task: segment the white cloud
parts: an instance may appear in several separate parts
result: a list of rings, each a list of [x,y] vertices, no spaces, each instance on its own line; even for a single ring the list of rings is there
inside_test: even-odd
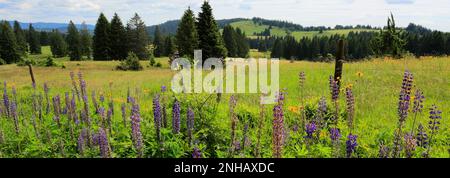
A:
[[[400,26],[405,26],[411,22],[417,23],[438,30],[450,31],[450,0],[325,0],[213,0],[209,0],[214,10],[214,16],[218,19],[242,17],[261,17],[269,19],[285,20],[301,24],[305,26],[316,26],[320,25],[331,26],[338,24],[348,25],[365,24],[376,26],[381,26],[386,23],[386,19],[390,12],[393,12]],[[136,12],[140,14],[148,25],[161,23],[168,20],[179,19],[189,5],[197,14],[203,1],[202,0],[82,0],[0,0],[0,17],[10,20],[15,19],[26,22],[36,22],[40,21],[55,22],[66,22],[70,20],[77,22],[85,21],[92,24],[96,21],[99,13],[103,12],[110,17],[116,12],[126,21]]]

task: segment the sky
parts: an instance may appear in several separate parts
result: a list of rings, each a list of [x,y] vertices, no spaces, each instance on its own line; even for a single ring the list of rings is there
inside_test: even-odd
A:
[[[407,26],[410,22],[422,25],[435,30],[450,32],[450,0],[209,0],[216,19],[243,18],[259,17],[276,20],[283,20],[307,26],[328,26],[333,27],[338,24],[345,25],[361,25],[384,26],[390,13],[394,14],[398,26]],[[180,19],[184,11],[189,7],[197,14],[204,0],[0,0],[0,19],[11,20],[18,20],[22,22],[60,22],[67,23],[70,19],[77,23],[86,22],[94,25],[100,12],[104,12],[107,17],[111,18],[116,11],[125,23],[136,11],[148,25],[160,24],[168,20]]]

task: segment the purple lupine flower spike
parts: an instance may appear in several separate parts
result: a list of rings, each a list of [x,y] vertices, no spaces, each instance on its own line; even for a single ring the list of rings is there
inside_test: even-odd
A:
[[[173,106],[172,119],[172,124],[173,132],[174,134],[178,134],[180,131],[180,104],[178,100],[175,100],[175,102]]]
[[[122,103],[121,106],[122,117],[124,125],[124,127],[127,127],[127,125],[126,122],[127,124],[126,117],[126,107],[125,103]]]
[[[53,97],[53,102],[54,114],[54,118],[53,118],[56,123],[57,123],[58,127],[61,127],[60,118],[61,110],[60,97],[61,96],[57,95]]]
[[[331,128],[330,131],[330,136],[331,140],[335,143],[339,142],[340,137],[341,139],[341,134],[339,129],[337,128]]]
[[[428,145],[428,136],[425,130],[425,129],[422,124],[419,124],[418,129],[417,136],[416,134],[417,145],[421,147],[426,148]]]
[[[281,104],[279,104],[275,106],[273,110],[274,114],[273,127],[273,157],[276,158],[281,158],[282,156],[282,150],[283,142],[284,130],[283,126],[284,124],[283,118],[284,119],[283,109]]]
[[[354,106],[355,102],[352,90],[351,88],[346,88],[346,92],[347,114],[347,118],[348,126],[350,129],[351,132],[353,130],[354,114]]]
[[[156,131],[157,140],[160,141],[160,137],[161,119],[161,106],[159,100],[159,95],[156,95],[153,99],[153,105],[154,123]]]
[[[191,144],[192,140],[192,136],[194,129],[194,113],[192,109],[190,108],[188,108],[187,115],[187,131],[188,139],[188,143]]]
[[[346,142],[346,149],[347,157],[350,158],[355,151],[357,146],[358,146],[357,141],[357,136],[352,134],[349,134],[347,139],[349,139]]]
[[[142,147],[143,149],[142,140],[142,135],[140,125],[141,118],[140,117],[140,111],[139,106],[138,104],[134,104],[132,107],[131,116],[131,121],[132,139],[136,150],[137,150],[139,158],[143,156]]]
[[[96,137],[97,143],[99,147],[101,157],[104,158],[108,158],[110,157],[110,153],[108,140],[106,132],[103,128],[99,128],[99,129],[98,133]]]
[[[15,129],[17,135],[19,134],[20,130],[19,125],[19,121],[17,109],[17,106],[15,102],[11,102],[11,110],[10,108],[11,115],[12,119],[13,117]]]
[[[202,158],[202,154],[200,150],[196,147],[195,146],[192,156],[194,158]]]
[[[305,129],[307,136],[306,134],[306,138],[311,139],[313,138],[313,134],[314,134],[317,128],[315,123],[313,122],[311,122],[307,124],[306,127],[306,131]]]
[[[7,91],[7,85],[6,81],[4,81],[4,85],[3,98],[3,102],[5,110],[6,116],[9,117],[10,117],[11,113],[10,115],[10,102],[9,97]]]

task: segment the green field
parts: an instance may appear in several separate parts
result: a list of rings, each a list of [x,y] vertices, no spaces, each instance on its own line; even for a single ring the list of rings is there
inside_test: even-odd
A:
[[[319,33],[319,31],[292,31],[291,34],[293,36],[298,40],[304,37],[313,38],[311,37],[318,36],[329,36],[337,34],[342,35],[346,35],[351,31],[355,32],[366,31],[375,31],[377,30],[359,29],[344,29],[340,30],[327,30],[322,32],[324,33]],[[231,23],[230,25],[236,28],[238,27],[239,28],[244,31],[249,38],[255,38],[258,36],[254,36],[254,33],[260,33],[262,32],[270,26],[266,25],[260,25],[255,23],[251,20],[245,20],[247,21],[242,21]],[[287,34],[286,30],[279,27],[272,27],[271,31],[271,35],[279,37],[283,37],[287,35]]]
[[[152,99],[160,90],[162,85],[170,87],[170,81],[175,73],[168,68],[167,58],[156,59],[163,64],[162,68],[145,67],[143,71],[133,72],[115,71],[115,66],[120,62],[104,62],[88,61],[74,62],[61,58],[54,61],[66,67],[33,67],[39,93],[43,94],[43,84],[47,83],[50,88],[49,97],[60,95],[64,107],[64,92],[70,92],[72,88],[69,72],[82,72],[87,85],[88,97],[91,103],[91,92],[96,90],[97,96],[104,94],[108,103],[112,97],[115,113],[112,118],[112,131],[108,137],[112,157],[137,157],[137,151],[132,145],[130,124],[123,125],[120,107],[122,103],[126,103],[128,90],[138,101],[140,107],[144,157],[190,157],[194,146],[186,143],[186,115],[188,107],[193,107],[195,114],[195,125],[194,138],[204,157],[227,157],[230,146],[230,137],[229,94],[223,94],[221,102],[216,102],[216,95],[198,94],[177,95],[170,93],[164,94],[168,99],[168,122],[171,123],[172,105],[176,97],[181,103],[181,134],[172,134],[171,124],[160,131],[164,141],[161,146],[156,142],[152,103]],[[441,126],[433,141],[430,157],[449,157],[450,133],[450,101],[450,57],[425,57],[420,59],[412,58],[398,60],[386,59],[376,59],[369,61],[344,64],[342,86],[352,86],[355,98],[355,127],[354,134],[358,135],[358,146],[354,157],[378,157],[380,141],[392,148],[394,134],[398,121],[397,111],[399,94],[403,75],[406,69],[414,73],[414,84],[413,91],[420,88],[425,94],[424,111],[416,117],[420,123],[427,127],[429,109],[433,103],[442,111]],[[0,69],[0,81],[7,81],[7,89],[11,99],[11,90],[14,86],[17,91],[19,125],[21,129],[20,134],[16,135],[13,120],[0,116],[0,127],[3,139],[0,144],[0,157],[99,157],[98,146],[87,147],[83,156],[77,150],[77,139],[83,125],[76,125],[72,134],[66,125],[59,129],[53,119],[53,112],[44,115],[42,121],[38,121],[38,137],[32,125],[31,98],[33,93],[28,68],[14,65],[2,65]],[[313,144],[307,144],[305,133],[293,130],[296,125],[302,123],[298,108],[303,108],[301,100],[305,101],[306,108],[316,108],[320,97],[325,96],[330,110],[332,108],[330,96],[328,77],[333,73],[333,63],[321,63],[298,61],[291,63],[287,61],[280,61],[280,87],[285,88],[287,93],[284,108],[284,126],[286,134],[283,152],[283,157],[334,157],[327,129],[320,130],[318,140]],[[235,111],[238,118],[236,137],[240,140],[244,139],[244,125],[249,124],[247,136],[249,141],[244,150],[235,151],[234,157],[255,157],[260,110],[258,104],[259,94],[237,94],[237,107]],[[266,106],[261,139],[261,157],[272,157],[272,135],[273,105]],[[345,120],[345,92],[341,92],[339,103],[342,115],[339,126],[342,131],[340,156],[345,155],[345,143],[348,132]],[[303,90],[299,89],[298,74],[302,71],[306,73],[306,81]],[[411,131],[413,115],[410,114],[406,122],[405,130]],[[48,48],[44,48],[44,55],[29,57],[41,60],[50,54]],[[91,111],[91,117],[94,123],[99,122],[101,118]],[[419,147],[412,157],[419,157],[425,149]],[[251,56],[260,57],[265,55],[252,50]],[[61,115],[61,123],[67,123],[66,115]],[[82,108],[82,103],[77,101],[78,109]],[[141,61],[146,67],[149,61]],[[108,107],[107,103],[99,103],[104,107]],[[95,132],[98,126],[90,128]],[[129,112],[126,119],[129,123]],[[53,111],[50,98],[51,111]],[[108,85],[112,86],[111,92]]]

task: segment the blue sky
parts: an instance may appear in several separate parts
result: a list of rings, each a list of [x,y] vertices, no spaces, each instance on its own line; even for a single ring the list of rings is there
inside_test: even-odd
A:
[[[249,18],[254,17],[260,17],[270,19],[285,20],[307,26],[314,26],[323,25],[332,27],[337,24],[350,25],[362,24],[366,25],[381,26],[386,23],[386,19],[390,12],[394,12],[398,25],[406,26],[410,21],[431,28],[450,32],[450,0],[210,0],[216,19],[221,19],[241,17]],[[121,16],[123,21],[128,20],[135,12],[139,13],[147,25],[159,24],[168,20],[179,19],[189,5],[197,14],[203,1],[204,0],[0,0],[0,19],[17,20],[24,22],[67,22],[71,19],[77,23],[85,21],[90,24],[94,24],[100,12],[104,12],[110,18],[115,11]]]

